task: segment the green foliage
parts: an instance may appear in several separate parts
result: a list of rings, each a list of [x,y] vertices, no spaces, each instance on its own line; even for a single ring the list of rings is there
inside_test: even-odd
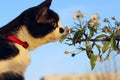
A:
[[[64,35],[62,35],[62,37],[59,41],[61,44],[66,38],[66,36]]]
[[[119,46],[120,34],[120,22],[116,20],[115,16],[114,18],[113,16],[111,20],[114,22],[110,22],[110,20],[106,18],[102,21],[106,24],[105,25],[103,28],[100,24],[100,18],[98,14],[93,14],[90,19],[91,20],[86,21],[85,19],[84,21],[84,17],[86,16],[79,11],[76,15],[77,17],[73,16],[75,17],[75,21],[74,24],[75,26],[71,28],[71,32],[69,37],[65,37],[65,35],[62,40],[61,38],[61,42],[66,39],[65,43],[70,46],[74,46],[77,50],[73,51],[68,51],[64,52],[67,54],[71,54],[73,58],[74,57],[78,54],[82,52],[85,53],[86,53],[87,56],[90,61],[91,69],[93,70],[95,66],[96,62],[96,61],[100,61],[109,60],[110,56],[110,54],[112,51],[116,51],[118,54],[120,50]],[[108,54],[106,56],[102,55],[104,54]],[[81,16],[83,15],[84,15],[85,16]]]
[[[91,70],[93,70],[95,66],[97,58],[98,57],[93,54],[91,54],[90,62],[91,66]]]
[[[105,42],[102,49],[102,53],[104,53],[108,50],[110,42],[106,41],[108,42]]]

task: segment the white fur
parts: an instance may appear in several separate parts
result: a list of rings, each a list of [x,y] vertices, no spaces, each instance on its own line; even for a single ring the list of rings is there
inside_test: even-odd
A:
[[[22,25],[24,26],[21,26],[20,30],[15,34],[17,34],[17,38],[23,41],[26,41],[29,45],[28,49],[26,49],[21,46],[21,45],[14,43],[15,45],[19,50],[19,54],[15,57],[12,59],[8,60],[0,61],[0,73],[6,72],[9,71],[15,71],[20,73],[24,73],[24,72],[29,64],[30,62],[30,58],[29,51],[27,50],[33,50],[37,47],[44,44],[49,42],[53,42],[59,39],[62,35],[59,31],[59,28],[62,27],[59,21],[58,27],[54,30],[54,31],[42,38],[37,38],[37,39],[31,36],[27,30],[26,26]]]
[[[29,65],[30,61],[30,55],[28,51],[29,50],[27,50],[18,44],[15,44],[15,45],[19,50],[20,51],[18,55],[14,58],[13,59],[0,61],[0,73],[6,72],[9,71],[13,71],[21,73],[23,73],[28,65]]]
[[[49,42],[54,42],[58,40],[62,35],[59,31],[59,28],[62,27],[63,28],[59,20],[58,25],[58,27],[51,33],[50,33],[46,36],[42,38],[36,38],[32,37],[28,31],[27,32],[26,26],[22,25],[24,26],[21,26],[21,28],[17,34],[18,38],[23,41],[27,41],[27,42],[29,45],[28,49],[31,50],[33,50],[37,47]]]

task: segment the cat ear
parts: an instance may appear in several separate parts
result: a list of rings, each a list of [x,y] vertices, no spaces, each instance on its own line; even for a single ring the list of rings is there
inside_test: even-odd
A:
[[[45,1],[41,3],[41,4],[36,7],[38,7],[40,11],[38,12],[42,15],[45,15],[47,12],[51,4],[52,0],[45,0]]]

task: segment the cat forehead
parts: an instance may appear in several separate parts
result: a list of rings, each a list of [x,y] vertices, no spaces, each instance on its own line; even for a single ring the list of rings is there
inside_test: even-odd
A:
[[[44,15],[40,15],[38,12],[35,16],[35,18],[38,23],[53,23],[54,22],[55,23],[59,21],[59,15],[55,12],[53,10],[49,9]]]

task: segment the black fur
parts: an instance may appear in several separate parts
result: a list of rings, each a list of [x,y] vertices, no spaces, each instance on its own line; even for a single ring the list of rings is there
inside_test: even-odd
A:
[[[26,10],[27,11],[25,11],[20,15],[12,21],[0,29],[0,34],[3,34],[5,36],[11,34],[9,35],[14,35],[15,37],[15,33],[19,30],[22,25],[25,25],[27,28],[29,32],[33,37],[38,38],[43,37],[54,30],[58,25],[57,24],[59,19],[58,15],[56,14],[58,13],[56,13],[50,9],[49,8],[50,2],[47,3],[43,2],[42,4],[31,8]],[[56,24],[56,25],[52,25],[52,24]],[[52,0],[47,0],[50,1]]]
[[[24,21],[23,24],[26,25],[29,32],[33,37],[38,38],[43,37],[54,30],[57,26],[56,24],[56,26],[52,25],[52,23],[57,24],[59,19],[57,14],[51,10],[48,10],[46,14],[45,15],[37,14],[36,13],[39,13],[37,9],[35,8],[37,7],[35,7],[28,10],[31,12],[26,12],[30,14],[25,14],[24,19],[25,23]],[[24,15],[24,14],[25,13],[21,14]],[[35,13],[33,13],[34,11]],[[39,16],[39,20],[38,18]],[[54,16],[54,20],[53,18]],[[29,18],[31,19],[28,19]],[[40,22],[37,22],[38,21]]]
[[[1,39],[0,37],[0,60],[5,60],[10,59],[15,56],[19,53],[19,50],[14,46],[12,42],[5,40],[7,39]]]
[[[4,72],[6,73],[2,73],[0,76],[0,80],[24,80],[23,76],[15,72]]]

